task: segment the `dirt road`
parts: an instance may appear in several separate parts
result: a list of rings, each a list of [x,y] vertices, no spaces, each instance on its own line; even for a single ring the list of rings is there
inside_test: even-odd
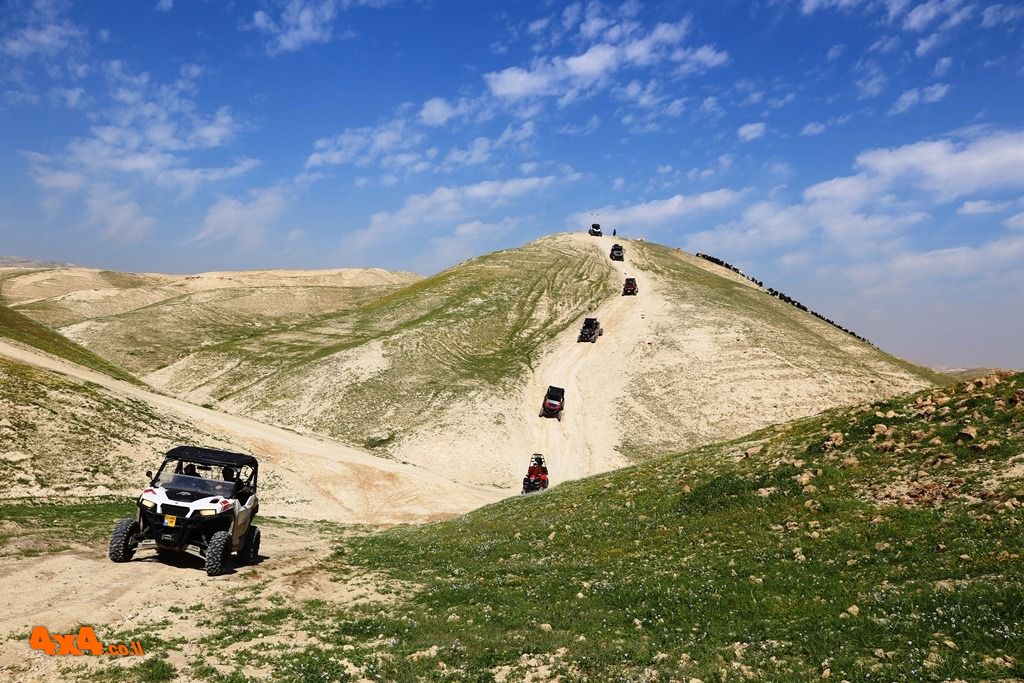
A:
[[[615,296],[593,312],[592,317],[597,317],[606,332],[595,343],[577,342],[579,327],[572,327],[562,334],[533,374],[519,399],[525,414],[522,441],[546,456],[553,483],[579,478],[623,466],[626,462],[616,450],[621,438],[615,416],[616,402],[620,400],[630,376],[623,369],[642,352],[650,336],[645,312],[660,302],[654,283],[642,272],[631,267],[631,254],[626,243],[624,262],[611,262],[614,269],[614,283],[620,290],[625,277],[636,277],[639,289],[638,296]],[[566,389],[566,406],[561,420],[539,418],[538,414],[543,395],[550,384]],[[614,239],[578,235],[581,246],[600,250],[606,259]]]
[[[430,521],[459,514],[501,498],[503,494],[497,490],[456,484],[449,479],[421,468],[375,457],[343,444],[319,437],[308,436],[243,417],[219,412],[150,391],[24,347],[0,340],[0,355],[84,381],[95,383],[111,391],[138,399],[181,417],[246,448],[261,459],[263,478],[271,476],[279,481],[290,504],[287,509],[269,512],[299,519],[324,519],[348,523],[385,524]]]

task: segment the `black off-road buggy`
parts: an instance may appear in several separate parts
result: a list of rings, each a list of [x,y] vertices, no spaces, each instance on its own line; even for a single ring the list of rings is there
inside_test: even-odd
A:
[[[603,335],[603,329],[596,318],[585,318],[585,319],[578,336],[578,342],[587,342],[596,343],[599,336]]]

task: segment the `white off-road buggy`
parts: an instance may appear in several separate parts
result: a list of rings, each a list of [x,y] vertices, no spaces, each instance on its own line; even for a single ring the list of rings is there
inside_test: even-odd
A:
[[[243,564],[255,563],[259,559],[260,531],[252,522],[259,509],[257,493],[258,462],[253,456],[200,447],[179,446],[167,452],[157,473],[146,472],[149,484],[138,497],[138,517],[121,519],[117,524],[110,540],[109,557],[114,562],[129,562],[138,549],[155,549],[162,558],[185,551],[204,558],[207,574],[213,576],[225,573],[234,551]]]

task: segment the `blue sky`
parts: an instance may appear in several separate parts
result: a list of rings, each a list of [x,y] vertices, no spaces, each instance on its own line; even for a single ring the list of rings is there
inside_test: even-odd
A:
[[[271,0],[237,3],[184,0],[73,3],[56,0],[14,0],[0,6],[0,252],[113,269],[183,272],[227,268],[377,266],[431,273],[470,257],[597,221],[622,233],[721,256],[899,355],[930,364],[1024,366],[1024,41],[1024,4],[965,0],[779,0],[760,2],[506,2],[367,0]]]

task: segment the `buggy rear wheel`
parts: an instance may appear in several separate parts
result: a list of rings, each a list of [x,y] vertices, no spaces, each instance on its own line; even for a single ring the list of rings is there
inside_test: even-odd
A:
[[[243,540],[243,545],[239,555],[242,562],[249,565],[254,564],[258,561],[261,537],[260,529],[256,526],[250,525]]]

